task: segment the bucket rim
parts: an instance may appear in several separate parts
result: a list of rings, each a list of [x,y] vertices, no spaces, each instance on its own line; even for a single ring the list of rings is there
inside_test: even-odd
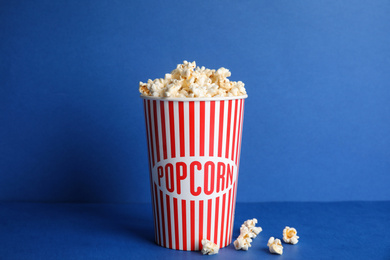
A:
[[[144,99],[154,100],[169,101],[177,101],[184,102],[189,101],[217,101],[232,100],[241,99],[245,99],[249,96],[246,93],[245,95],[226,97],[218,97],[198,98],[177,98],[161,97],[157,97],[140,95],[141,98]]]

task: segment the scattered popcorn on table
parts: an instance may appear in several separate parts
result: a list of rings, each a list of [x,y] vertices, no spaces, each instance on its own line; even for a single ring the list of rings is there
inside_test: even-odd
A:
[[[272,253],[278,254],[281,255],[283,254],[283,247],[281,243],[280,239],[275,239],[274,237],[270,237],[269,242],[268,240],[267,246],[269,247],[269,251]]]
[[[214,243],[206,239],[202,239],[201,244],[202,242],[202,251],[201,249],[202,254],[206,254],[210,255],[217,254],[219,250],[219,247]]]
[[[238,238],[234,241],[234,245],[236,250],[248,250],[249,247],[251,247],[252,238],[254,238],[262,231],[262,227],[256,227],[257,222],[258,222],[256,218],[251,219],[247,220],[241,225],[240,230],[240,234]]]
[[[206,97],[226,97],[246,95],[246,91],[243,82],[239,81],[231,81],[227,78],[231,76],[229,69],[221,68],[217,70],[211,70],[204,67],[196,67],[195,61],[191,63],[183,60],[183,64],[178,64],[176,69],[175,69],[169,74],[165,74],[165,77],[153,80],[149,79],[147,83],[139,82],[139,91],[143,96],[164,97],[193,98]]]
[[[234,245],[236,250],[243,250],[247,251],[251,245],[250,243],[252,242],[251,235],[252,237],[250,230],[244,225],[242,225],[240,229],[240,234],[238,238],[234,241]]]
[[[298,242],[299,236],[297,236],[297,232],[295,228],[291,228],[287,226],[286,226],[284,230],[283,231],[283,241],[287,243],[293,244],[297,244]]]
[[[262,230],[262,228],[261,227],[257,227],[255,226],[258,222],[256,218],[254,218],[250,220],[246,220],[243,225],[245,225],[247,227],[251,234],[251,238],[255,238]]]

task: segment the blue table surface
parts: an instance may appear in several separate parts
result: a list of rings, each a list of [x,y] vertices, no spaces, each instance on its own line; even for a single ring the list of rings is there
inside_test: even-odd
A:
[[[239,226],[247,219],[256,217],[264,231],[253,241],[249,251],[236,251],[232,244],[220,250],[219,254],[212,256],[204,256],[199,252],[190,252],[167,249],[154,244],[153,218],[150,204],[86,204],[64,203],[0,203],[0,259],[136,259],[140,258],[177,259],[194,259],[198,258],[223,259],[390,259],[390,201],[385,202],[336,202],[325,203],[303,202],[254,203],[237,203],[233,238],[239,236]],[[283,244],[285,253],[281,256],[270,254],[266,245],[270,236],[281,238],[283,228],[287,225],[296,228],[300,237],[299,243],[295,245]]]

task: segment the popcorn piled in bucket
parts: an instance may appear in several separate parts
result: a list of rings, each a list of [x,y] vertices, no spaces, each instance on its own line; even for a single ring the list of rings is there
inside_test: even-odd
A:
[[[191,62],[183,61],[183,64],[178,64],[176,69],[175,69],[169,74],[165,74],[165,78],[160,78],[153,80],[149,79],[147,83],[139,82],[139,90],[142,96],[165,97],[174,98],[202,98],[239,96],[246,95],[246,91],[243,82],[239,81],[235,82],[228,79],[231,75],[231,72],[227,69],[222,67],[217,70],[212,69],[208,69],[204,67],[196,67],[195,61]]]

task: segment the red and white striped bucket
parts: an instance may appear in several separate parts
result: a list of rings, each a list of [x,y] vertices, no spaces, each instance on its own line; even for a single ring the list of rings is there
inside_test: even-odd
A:
[[[223,98],[181,98],[169,99],[149,97],[143,97],[149,157],[151,188],[154,218],[155,240],[157,244],[168,248],[182,250],[201,250],[201,240],[205,238],[215,243],[221,248],[230,244],[232,240],[237,183],[239,165],[244,104],[244,100],[247,96]]]

